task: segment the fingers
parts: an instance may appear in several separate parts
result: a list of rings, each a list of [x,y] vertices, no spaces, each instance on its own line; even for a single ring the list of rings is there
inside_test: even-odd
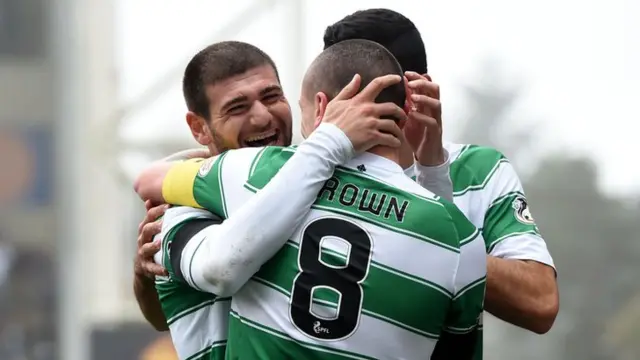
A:
[[[147,213],[147,218],[151,221],[155,221],[159,218],[164,215],[165,212],[168,207],[169,206],[165,204],[163,205],[157,206],[150,209]]]
[[[401,145],[401,140],[397,137],[391,134],[381,133],[379,133],[379,134],[376,141],[376,145],[384,146],[394,148],[399,148]]]
[[[166,276],[167,274],[166,270],[160,265],[155,263],[154,256],[161,249],[162,243],[159,241],[151,241],[146,239],[141,244],[139,243],[136,262],[139,264],[139,267],[142,271],[143,275],[152,278],[155,276]],[[141,238],[145,238],[145,236],[150,240],[156,234],[159,229],[154,228],[158,223],[153,223],[145,225]]]
[[[165,205],[156,206],[147,211],[147,213],[142,222],[139,224],[138,231],[140,233],[145,225],[149,223],[154,222],[159,218],[164,215],[165,211],[168,209],[169,205],[163,204]]]
[[[381,141],[380,145],[392,147],[399,147],[401,144],[401,140],[403,137],[402,129],[393,121],[389,120],[377,120],[377,129],[381,136]]]
[[[160,250],[161,246],[161,242],[159,241],[152,242],[146,243],[139,247],[137,255],[138,257],[139,266],[145,276],[152,278],[155,276],[167,276],[168,274],[166,270],[160,265],[154,262],[154,255]]]
[[[409,115],[410,120],[406,123],[412,123],[417,130],[418,128],[427,129],[428,134],[433,135],[439,133],[441,128],[440,124],[437,119],[418,112],[414,112]]]
[[[368,115],[372,116],[376,118],[392,118],[399,122],[405,120],[407,116],[406,112],[400,107],[393,103],[372,103],[369,109]]]
[[[152,278],[156,276],[168,276],[166,269],[159,264],[155,263],[152,256],[148,258],[145,258],[140,264],[141,269],[142,269],[145,276]]]
[[[413,72],[406,72],[405,75],[408,79],[408,83],[407,85],[412,92],[413,93],[418,93],[423,95],[427,95],[436,99],[440,99],[440,90],[439,85],[429,80],[425,77],[417,73]]]
[[[138,250],[138,256],[142,259],[146,261],[146,260],[150,260],[152,261],[153,256],[160,250],[161,246],[161,242],[159,241],[153,241],[155,242],[151,242],[143,244]]]
[[[374,101],[380,93],[381,91],[390,86],[397,84],[403,80],[402,76],[396,75],[385,75],[376,78],[369,83],[358,95],[354,97],[362,101]]]
[[[333,100],[345,100],[353,98],[357,94],[360,87],[361,82],[361,78],[359,74],[355,74],[353,78],[350,83],[345,86]]]
[[[442,110],[440,101],[434,98],[428,96],[422,95],[414,94],[410,96],[415,105],[416,104],[418,111],[427,115],[429,115],[437,120],[440,125],[441,122],[441,114]]]
[[[160,221],[156,221],[158,222],[149,223],[142,227],[141,237],[143,238],[143,243],[147,243],[152,242],[154,237],[161,232],[162,224]]]
[[[140,224],[139,235],[137,240],[137,244],[138,248],[142,247],[144,244],[153,242],[154,237],[161,232],[162,225],[162,221],[157,221],[152,223]]]
[[[148,262],[150,263],[143,263],[142,266],[143,270],[147,276],[151,277],[160,276],[168,276],[168,272],[161,265],[154,263]]]

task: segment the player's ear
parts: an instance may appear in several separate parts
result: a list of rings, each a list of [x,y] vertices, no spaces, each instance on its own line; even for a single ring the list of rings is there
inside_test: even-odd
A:
[[[326,94],[322,92],[318,92],[314,97],[314,105],[315,109],[314,118],[314,128],[317,128],[320,124],[325,114],[326,109],[328,104],[328,98]]]
[[[186,121],[189,127],[193,137],[199,144],[206,146],[210,144],[212,140],[211,137],[210,132],[205,119],[202,117],[191,111],[186,113]]]

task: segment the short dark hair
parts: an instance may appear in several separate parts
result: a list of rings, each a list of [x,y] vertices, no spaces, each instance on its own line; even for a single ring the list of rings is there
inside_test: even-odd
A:
[[[365,39],[379,43],[389,50],[396,58],[405,71],[412,71],[422,74],[426,74],[428,69],[427,64],[427,57],[423,41],[419,32],[413,22],[406,17],[399,13],[388,9],[369,9],[356,12],[327,27],[324,36],[324,49],[342,41],[352,39]]]
[[[183,78],[183,94],[188,110],[208,119],[210,115],[209,110],[209,100],[206,94],[206,86],[214,85],[218,82],[243,73],[260,66],[269,65],[273,68],[277,76],[279,76],[275,63],[267,54],[255,46],[247,43],[235,41],[223,41],[208,46],[196,54],[190,61],[186,67]]]
[[[322,91],[332,100],[353,78],[358,73],[362,78],[360,91],[376,77],[392,74],[402,76],[402,69],[392,54],[385,48],[379,44],[368,40],[358,39],[342,41],[325,49],[313,62],[308,69],[304,82],[304,93],[311,95]],[[375,100],[377,103],[392,102],[401,107],[404,106],[406,95],[404,83],[401,82],[384,89]]]

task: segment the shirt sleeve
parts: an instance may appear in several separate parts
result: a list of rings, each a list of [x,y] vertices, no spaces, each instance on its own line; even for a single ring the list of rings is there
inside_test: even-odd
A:
[[[414,160],[413,171],[413,176],[415,176],[415,181],[424,188],[441,197],[449,201],[453,201],[453,185],[450,176],[450,159],[448,151],[444,149],[445,158],[446,160],[443,164],[436,166],[423,166],[416,160]]]
[[[229,296],[236,292],[256,271],[282,247],[307,214],[324,182],[332,176],[335,166],[345,162],[354,155],[352,144],[344,133],[333,125],[323,124],[295,150],[281,149],[293,155],[283,165],[279,162],[282,157],[275,157],[277,172],[264,188],[256,192],[244,181],[251,172],[253,177],[262,177],[261,172],[272,171],[273,167],[265,165],[253,173],[252,169],[264,158],[253,159],[246,170],[241,170],[242,175],[226,177],[228,173],[238,170],[233,151],[228,152],[227,159],[216,160],[208,172],[196,176],[194,195],[195,200],[209,210],[227,219],[221,224],[207,227],[193,236],[184,248],[180,265],[182,275],[190,286],[222,296]],[[208,179],[213,172],[218,177],[215,181],[199,184],[197,179],[203,176]],[[243,187],[244,197],[229,192],[229,188]],[[215,189],[206,188],[207,183]]]
[[[483,309],[485,291],[486,287],[486,258],[485,245],[481,233],[464,215],[454,204],[443,202],[453,220],[457,232],[460,240],[460,258],[454,281],[454,292],[452,304],[444,331],[455,334],[465,334],[477,329]]]
[[[247,148],[243,149],[231,150],[209,159],[194,159],[178,163],[172,166],[163,181],[162,192],[165,202],[171,204],[206,209],[224,218],[227,218],[227,205],[229,196],[242,198],[243,191],[243,184],[247,178],[254,161],[263,152],[263,148]]]
[[[162,230],[159,236],[162,243],[161,249],[154,257],[155,262],[160,264],[167,270],[170,280],[182,283],[187,284],[180,270],[179,265],[182,257],[183,249],[195,234],[192,229],[197,228],[205,222],[208,226],[221,223],[221,219],[208,211],[184,206],[180,206],[167,209],[163,218]]]
[[[487,245],[487,251],[493,256],[510,259],[533,260],[553,267],[554,263],[545,242],[540,233],[530,209],[520,180],[513,166],[506,160],[501,162],[484,190],[488,197],[482,232]]]

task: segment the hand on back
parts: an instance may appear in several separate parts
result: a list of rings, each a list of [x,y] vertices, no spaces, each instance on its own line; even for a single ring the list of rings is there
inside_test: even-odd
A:
[[[401,121],[406,119],[406,115],[403,109],[392,103],[374,103],[375,98],[386,88],[403,80],[399,75],[387,75],[376,78],[359,93],[361,79],[360,75],[355,75],[351,82],[332,100],[328,104],[322,121],[333,124],[342,130],[351,141],[356,153],[362,153],[376,146],[400,147],[401,130],[393,120],[386,119],[382,117],[392,117]]]
[[[166,276],[168,272],[160,265],[155,263],[154,256],[161,248],[161,241],[154,241],[154,237],[161,232],[162,220],[157,218],[163,215],[167,208],[167,205],[153,206],[150,201],[146,201],[145,206],[147,210],[147,214],[140,224],[138,229],[137,250],[136,256],[134,262],[134,270],[136,275],[152,279],[156,276]]]

